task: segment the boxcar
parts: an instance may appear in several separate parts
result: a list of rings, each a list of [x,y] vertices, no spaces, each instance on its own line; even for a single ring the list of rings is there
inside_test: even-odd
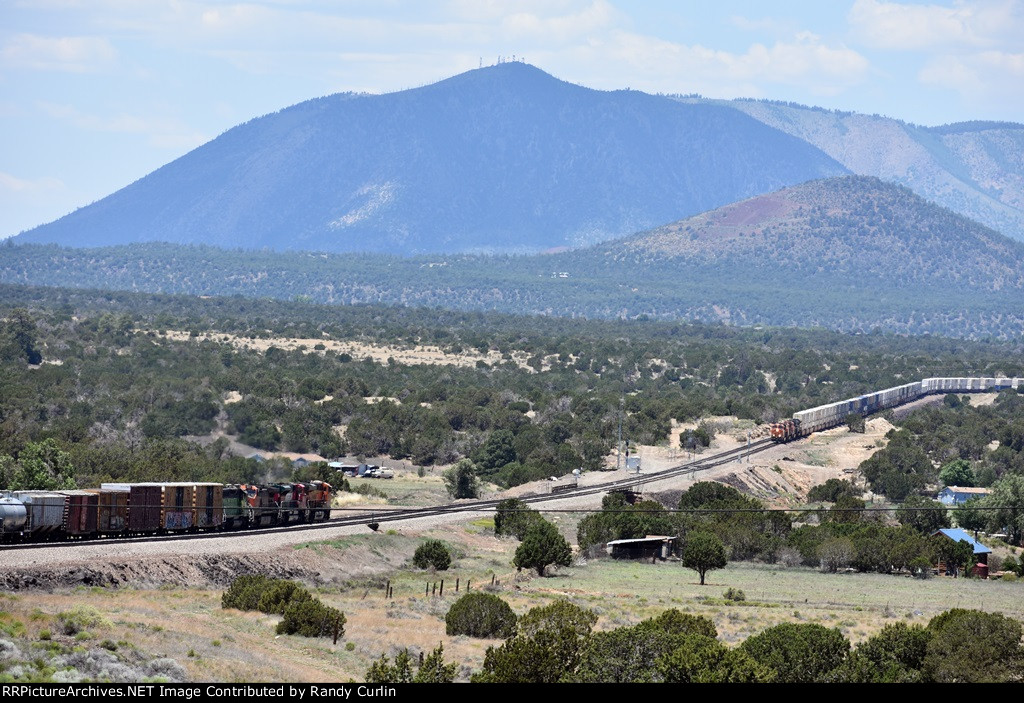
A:
[[[65,498],[63,525],[63,531],[70,536],[86,537],[95,536],[98,531],[97,527],[99,498],[98,494],[85,490],[71,490],[60,492]]]
[[[104,489],[89,489],[89,492],[95,493],[98,498],[97,531],[101,534],[117,534],[123,532],[128,527],[128,510],[129,490]]]
[[[127,530],[132,533],[154,533],[161,529],[162,490],[159,484],[143,483],[134,484],[124,483],[102,483],[101,490],[128,491],[128,513]]]
[[[224,514],[223,507],[223,485],[214,483],[199,483],[194,485],[195,526],[202,529],[218,529],[223,523]]]

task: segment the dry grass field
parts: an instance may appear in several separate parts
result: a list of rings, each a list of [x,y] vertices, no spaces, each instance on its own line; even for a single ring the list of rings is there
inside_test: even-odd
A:
[[[448,572],[435,573],[416,570],[407,562],[399,568],[384,568],[371,577],[337,578],[313,591],[326,603],[342,610],[347,618],[345,635],[335,646],[330,640],[274,635],[277,616],[221,609],[219,589],[173,587],[151,590],[84,588],[52,593],[34,592],[0,595],[7,635],[26,651],[38,646],[95,647],[98,642],[115,643],[121,653],[132,651],[177,661],[193,680],[230,681],[359,681],[372,660],[403,647],[427,652],[443,641],[447,659],[460,662],[462,680],[481,665],[486,648],[496,641],[446,636],[444,616],[451,604],[469,587],[498,593],[518,614],[562,596],[599,614],[599,630],[631,624],[671,607],[712,618],[723,641],[733,645],[771,625],[786,621],[811,622],[838,628],[855,643],[894,621],[924,623],[941,611],[954,607],[980,608],[1024,619],[1024,583],[937,578],[922,581],[905,577],[870,574],[822,574],[810,569],[741,563],[710,573],[706,587],[697,586],[696,575],[675,562],[652,564],[601,559],[577,564],[544,578],[517,572],[510,564],[516,541],[494,538],[488,518],[421,533],[386,532],[297,545],[295,550],[310,550],[327,565],[359,556],[360,561],[400,564],[426,536],[445,540],[456,556]],[[85,606],[102,614],[103,622],[72,638],[59,633],[57,614]],[[733,603],[722,596],[729,587],[744,590],[747,600]],[[393,600],[384,596],[389,581],[394,591]],[[443,596],[432,590],[444,578]]]

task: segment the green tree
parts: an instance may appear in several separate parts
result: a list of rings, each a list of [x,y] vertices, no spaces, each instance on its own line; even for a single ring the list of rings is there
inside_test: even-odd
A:
[[[504,638],[510,637],[515,633],[516,616],[507,603],[493,594],[475,592],[465,594],[452,605],[445,617],[447,635],[465,635],[481,638],[499,637]]]
[[[985,507],[993,506],[1000,509],[987,511],[989,525],[993,531],[1007,530],[1011,543],[1020,544],[1024,534],[1024,476],[1016,475],[1005,475],[991,487],[991,493],[982,500]]]
[[[413,563],[417,568],[424,569],[433,568],[438,571],[448,570],[452,560],[450,552],[443,542],[434,539],[428,540],[417,547],[413,557]]]
[[[744,651],[731,649],[712,638],[700,635],[684,635],[676,648],[669,653],[661,656],[655,661],[655,667],[665,683],[766,683],[774,680],[775,672],[757,662]]]
[[[443,479],[447,490],[450,496],[456,499],[475,498],[479,496],[480,485],[473,462],[468,459],[463,459],[443,473]]]
[[[539,576],[543,576],[547,566],[552,565],[571,566],[572,552],[569,544],[553,524],[539,517],[530,525],[514,555],[513,564],[520,569],[525,568],[535,568]]]
[[[472,678],[478,682],[523,683],[554,683],[575,672],[579,663],[582,649],[598,616],[563,599],[546,606],[533,608],[519,620],[516,635],[497,648],[487,648],[482,672]]]
[[[848,414],[846,417],[845,422],[850,432],[859,433],[863,434],[866,430],[865,418],[859,413],[854,412]]]
[[[980,530],[986,529],[989,522],[989,516],[986,511],[978,509],[984,506],[984,499],[980,498],[970,498],[960,506],[956,508],[953,512],[957,525],[962,528],[969,531]]]
[[[656,666],[659,659],[668,655],[686,643],[688,637],[700,637],[714,639],[716,634],[713,623],[705,617],[686,616],[678,611],[669,611],[657,617],[643,621],[632,627],[623,627],[591,634],[583,649],[576,674],[567,678],[575,682],[602,683],[658,682],[663,680],[667,668]]]
[[[74,477],[74,468],[69,454],[61,449],[53,438],[48,438],[40,442],[29,442],[19,456],[9,480],[10,490],[68,490],[76,488]]]
[[[1024,654],[1020,644],[1022,629],[1018,621],[1000,614],[974,610],[954,609],[936,616],[929,622],[928,629],[933,635],[928,643],[922,667],[924,678],[929,681],[944,683],[960,682],[989,683],[1020,681],[1024,667]]]
[[[932,548],[938,560],[945,564],[947,574],[951,572],[956,576],[963,567],[968,569],[973,565],[974,557],[973,547],[966,541],[952,539],[943,535],[936,535],[931,540]]]
[[[817,624],[783,623],[766,629],[759,634],[745,640],[739,647],[756,661],[776,672],[778,681],[788,683],[809,683],[823,681],[837,668],[841,665],[849,650],[850,644],[838,629],[829,629]]]
[[[698,532],[688,535],[683,551],[682,565],[699,573],[700,585],[705,585],[705,576],[708,571],[724,568],[727,563],[725,548],[720,539],[714,534]]]
[[[946,507],[937,501],[914,495],[907,498],[896,511],[896,516],[900,523],[910,527],[925,535],[931,535],[936,531],[950,526],[950,521]]]
[[[835,502],[823,517],[823,522],[837,523],[841,524],[858,523],[862,521],[863,515],[863,510],[866,506],[865,502],[861,499],[847,494],[842,494],[837,497]]]
[[[850,481],[841,479],[831,478],[823,484],[816,485],[811,488],[808,493],[808,500],[814,502],[836,502],[840,496],[845,495],[852,497],[857,497],[857,492],[854,486]]]
[[[3,331],[8,340],[6,345],[0,340],[0,353],[9,358],[23,360],[32,365],[40,364],[42,360],[41,354],[37,347],[37,326],[35,320],[25,308],[17,308],[12,310]],[[4,346],[8,346],[9,352],[4,353]]]
[[[374,684],[411,683],[414,679],[412,668],[412,659],[407,649],[402,649],[395,657],[394,663],[390,663],[385,653],[376,661],[372,663],[365,675],[365,683]]]
[[[6,455],[0,455],[0,491],[5,490],[9,490],[11,481],[16,469],[16,463],[13,457]]]
[[[494,520],[495,536],[512,535],[521,541],[529,527],[535,520],[540,519],[540,513],[532,509],[522,500],[515,498],[509,498],[498,503]]]
[[[474,459],[477,470],[484,475],[492,474],[504,466],[517,460],[517,455],[515,450],[513,433],[505,428],[493,431],[488,438],[476,453]]]
[[[450,683],[454,681],[458,668],[458,662],[445,663],[444,657],[443,642],[438,647],[428,654],[412,679],[412,683]]]
[[[895,623],[887,625],[878,633],[856,647],[833,676],[835,681],[850,683],[915,683],[922,680],[922,669],[928,645],[932,637],[932,631],[919,625],[908,625],[904,623]]]
[[[955,459],[942,466],[939,473],[939,478],[943,485],[947,486],[972,487],[976,485],[977,481],[975,474],[970,462],[964,459]]]

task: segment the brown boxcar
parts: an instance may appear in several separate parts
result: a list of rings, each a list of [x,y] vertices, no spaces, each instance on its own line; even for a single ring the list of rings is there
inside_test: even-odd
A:
[[[160,485],[163,497],[161,519],[161,527],[166,530],[187,530],[195,527],[195,485],[190,483],[167,483]]]
[[[101,490],[128,490],[128,515],[127,528],[130,533],[151,533],[159,531],[161,527],[162,490],[159,484],[102,483]]]
[[[195,508],[195,526],[205,529],[219,528],[222,524],[224,515],[223,504],[223,485],[214,483],[200,483],[194,485],[195,496],[194,500]]]
[[[59,491],[65,498],[63,528],[66,535],[81,536],[92,536],[97,533],[98,495],[93,492],[82,490],[73,490],[71,491]]]
[[[89,489],[90,492],[98,494],[98,508],[97,529],[100,534],[116,534],[124,531],[128,525],[128,503],[130,492],[125,490],[104,489]]]

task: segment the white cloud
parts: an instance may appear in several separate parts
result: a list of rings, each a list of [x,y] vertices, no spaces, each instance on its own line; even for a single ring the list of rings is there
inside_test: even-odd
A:
[[[125,113],[102,117],[81,112],[75,106],[39,101],[37,106],[49,116],[86,131],[144,135],[153,147],[178,150],[194,148],[208,141],[209,137],[191,128],[179,119],[161,116],[157,117]]]
[[[955,90],[968,99],[1000,101],[1008,105],[1024,106],[1024,95],[1020,89],[1024,84],[1024,53],[1010,53],[999,51],[985,51],[972,54],[940,56],[929,62],[918,74],[922,83]]]
[[[41,194],[65,189],[65,185],[60,179],[49,177],[44,177],[36,179],[22,179],[4,172],[0,172],[0,190],[25,195]]]
[[[573,52],[580,63],[608,66],[610,79],[638,89],[667,92],[664,86],[675,84],[677,92],[696,92],[715,97],[758,96],[764,93],[763,84],[801,85],[819,94],[834,94],[863,80],[869,67],[868,61],[857,52],[844,46],[828,46],[812,33],[802,33],[788,41],[780,41],[770,46],[754,43],[743,53],[729,52],[696,45],[690,46],[626,32],[616,32],[606,41],[594,42]]]
[[[1007,41],[1019,42],[1024,30],[1024,17],[1019,0],[978,0],[971,2],[960,0],[951,7],[931,4],[904,4],[879,0],[856,0],[848,15],[848,20],[857,34],[870,45],[879,48],[901,50],[917,50],[930,48],[969,47],[993,47]]]
[[[48,37],[31,34],[20,34],[13,37],[0,51],[0,61],[4,66],[37,70],[82,73],[97,71],[113,63],[119,54],[107,39],[94,37]]]

